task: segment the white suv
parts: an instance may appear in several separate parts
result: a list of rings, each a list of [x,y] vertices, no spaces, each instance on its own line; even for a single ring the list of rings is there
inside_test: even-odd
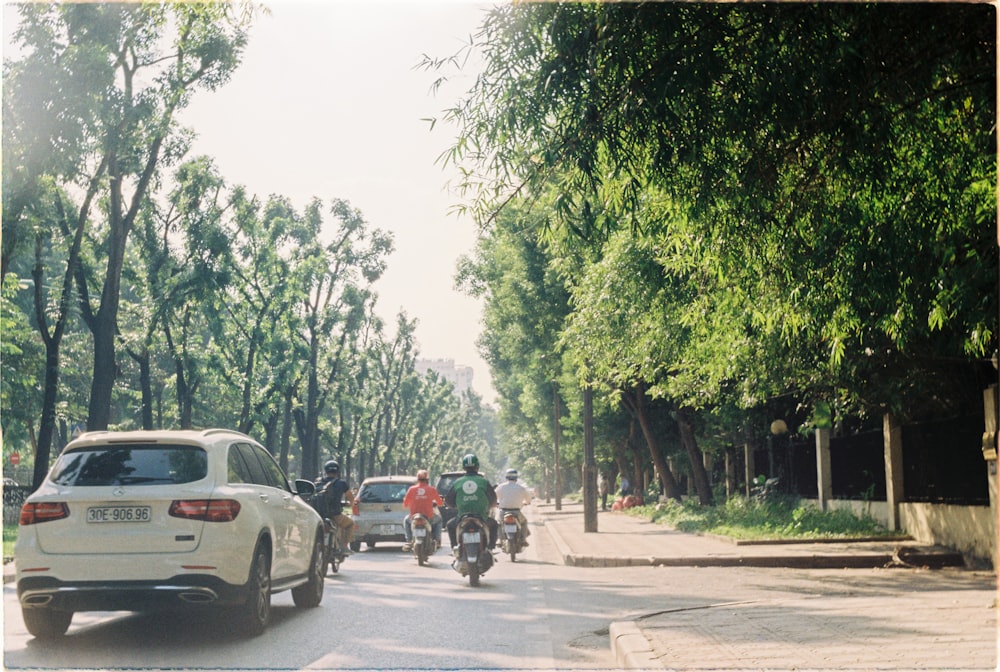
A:
[[[35,637],[58,637],[66,633],[75,611],[144,610],[181,606],[230,608],[238,628],[250,637],[262,633],[269,622],[271,593],[290,589],[297,607],[318,607],[323,596],[322,519],[304,499],[315,492],[312,482],[297,479],[294,490],[272,456],[251,437],[228,430],[211,429],[199,431],[90,432],[67,444],[40,488],[27,499],[21,511],[15,551],[17,591],[27,629]]]

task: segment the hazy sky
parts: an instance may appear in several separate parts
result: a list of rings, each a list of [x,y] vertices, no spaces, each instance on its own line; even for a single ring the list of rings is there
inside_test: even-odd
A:
[[[272,194],[288,196],[300,211],[313,197],[347,199],[375,227],[393,232],[396,247],[384,276],[377,283],[379,311],[392,331],[399,310],[418,320],[417,337],[422,358],[448,358],[474,369],[474,388],[489,402],[495,401],[487,367],[474,346],[480,330],[481,312],[479,303],[453,289],[456,258],[473,250],[475,234],[471,221],[448,213],[459,199],[445,190],[449,176],[435,161],[453,139],[454,129],[439,123],[432,132],[424,118],[436,117],[475,81],[473,69],[454,77],[434,95],[430,86],[439,75],[415,68],[424,53],[436,57],[453,55],[475,32],[490,4],[461,0],[330,0],[303,2],[280,0],[265,3],[271,12],[257,17],[241,65],[229,83],[216,92],[197,94],[179,118],[198,134],[191,155],[209,154],[229,184],[242,184],[262,199]],[[4,3],[4,37],[9,37],[13,7]]]
[[[458,198],[446,192],[447,175],[435,161],[452,140],[454,129],[439,123],[432,132],[424,118],[437,116],[474,82],[474,71],[451,78],[447,86],[433,95],[430,87],[438,75],[415,68],[424,53],[438,57],[454,54],[473,34],[490,5],[459,1],[349,0],[305,2],[268,2],[271,13],[257,18],[242,63],[231,81],[218,91],[196,96],[180,118],[199,134],[193,152],[213,156],[223,176],[263,198],[273,193],[288,196],[299,209],[314,197],[346,199],[363,214],[371,226],[394,232],[396,248],[384,275],[377,284],[379,311],[391,330],[400,309],[418,320],[417,337],[423,358],[449,358],[474,368],[474,388],[489,401],[494,401],[488,369],[475,349],[481,314],[479,303],[453,289],[456,258],[473,249],[475,234],[472,222],[448,213]]]

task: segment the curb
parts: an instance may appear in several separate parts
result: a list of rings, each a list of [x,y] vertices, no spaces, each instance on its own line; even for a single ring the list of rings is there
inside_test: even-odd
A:
[[[651,643],[645,636],[634,621],[612,622],[609,629],[611,651],[620,669],[649,669],[662,668],[662,664],[658,659]]]
[[[561,549],[564,565],[579,567],[617,567],[640,566],[671,567],[741,567],[827,569],[852,568],[881,568],[891,566],[908,566],[938,569],[945,567],[965,567],[964,559],[960,553],[954,552],[925,553],[921,552],[906,553],[903,560],[891,553],[866,553],[831,555],[728,556],[676,557],[645,557],[589,556],[577,555]]]
[[[551,538],[555,544],[559,553],[563,560],[564,565],[574,566],[573,564],[575,557],[571,550],[562,537],[556,530],[554,526],[548,525],[548,517],[543,517],[541,522],[545,527]]]
[[[965,560],[960,552],[949,550],[927,551],[916,548],[901,547],[894,552],[869,552],[859,551],[848,554],[799,554],[710,556],[690,557],[597,556],[579,555],[573,552],[554,525],[549,525],[546,516],[542,521],[555,544],[565,566],[598,568],[641,566],[674,567],[746,567],[818,569],[906,567],[922,567],[936,569],[947,567],[965,567]]]

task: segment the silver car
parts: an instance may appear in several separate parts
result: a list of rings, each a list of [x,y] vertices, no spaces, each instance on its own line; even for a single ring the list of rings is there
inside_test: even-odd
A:
[[[374,548],[379,541],[404,543],[405,539],[403,524],[408,511],[403,504],[403,499],[408,489],[418,481],[414,476],[395,476],[372,477],[364,480],[357,494],[353,511],[355,526],[351,550],[358,551],[363,540],[369,548]]]

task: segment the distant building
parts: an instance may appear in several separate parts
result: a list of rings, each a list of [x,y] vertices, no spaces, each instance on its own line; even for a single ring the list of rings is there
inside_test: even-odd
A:
[[[415,363],[415,369],[420,375],[424,375],[428,371],[433,371],[440,377],[454,386],[457,395],[462,395],[472,390],[473,369],[468,366],[456,365],[453,359],[418,359]]]

